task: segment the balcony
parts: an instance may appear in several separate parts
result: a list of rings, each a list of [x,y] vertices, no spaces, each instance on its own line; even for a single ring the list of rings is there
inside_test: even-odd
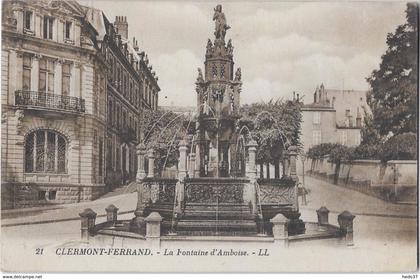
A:
[[[15,104],[18,106],[32,107],[36,109],[45,109],[58,110],[68,112],[77,113],[81,113],[85,112],[85,103],[84,99],[79,98],[75,97],[53,94],[43,92],[29,91],[23,90],[19,90],[15,92]]]

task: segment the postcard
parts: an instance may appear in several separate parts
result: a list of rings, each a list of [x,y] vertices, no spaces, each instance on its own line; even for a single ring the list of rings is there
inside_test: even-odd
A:
[[[412,274],[418,271],[418,27],[419,7],[417,3],[395,2],[351,2],[199,1],[8,0],[2,2],[1,109],[1,269],[3,273],[152,272],[392,272]]]

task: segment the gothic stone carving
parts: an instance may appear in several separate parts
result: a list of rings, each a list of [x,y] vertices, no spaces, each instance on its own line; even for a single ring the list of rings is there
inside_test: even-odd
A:
[[[260,185],[260,202],[263,204],[275,203],[282,204],[295,204],[296,194],[295,186],[285,185],[265,184],[267,185]]]
[[[240,183],[219,184],[211,183],[207,183],[203,184],[199,183],[192,183],[186,185],[186,202],[197,203],[243,203],[243,195],[244,185]]]

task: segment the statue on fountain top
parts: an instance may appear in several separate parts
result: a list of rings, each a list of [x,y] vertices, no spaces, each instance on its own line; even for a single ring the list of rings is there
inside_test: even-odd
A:
[[[215,30],[214,35],[215,33],[216,40],[220,40],[224,42],[225,37],[226,33],[227,30],[230,29],[230,25],[229,27],[226,22],[226,18],[223,12],[222,11],[222,7],[219,3],[214,10],[215,14],[214,12],[213,20],[215,21]]]

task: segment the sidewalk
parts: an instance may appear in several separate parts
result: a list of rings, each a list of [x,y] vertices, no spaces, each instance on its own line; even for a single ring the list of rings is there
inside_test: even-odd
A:
[[[105,209],[108,205],[113,204],[119,208],[119,214],[124,214],[134,212],[137,204],[137,192],[131,193],[105,196],[94,201],[79,203],[61,205],[52,207],[42,208],[21,209],[21,213],[22,217],[12,218],[1,218],[1,226],[3,227],[23,225],[32,224],[49,223],[74,220],[79,220],[80,218],[79,214],[86,208],[90,208],[98,214],[98,218],[106,215]],[[19,209],[13,210],[19,212]]]

